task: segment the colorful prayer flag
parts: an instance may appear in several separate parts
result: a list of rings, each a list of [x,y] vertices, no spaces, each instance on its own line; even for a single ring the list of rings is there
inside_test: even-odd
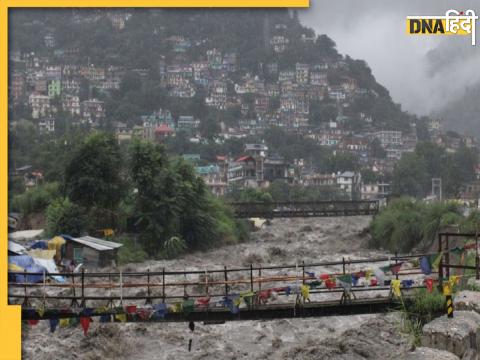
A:
[[[194,309],[194,303],[195,303],[193,299],[187,299],[183,301],[182,306],[183,313],[186,315],[190,314]]]
[[[54,333],[59,323],[59,319],[57,318],[51,318],[50,321],[50,332],[53,333]]]
[[[399,273],[401,267],[403,264],[403,262],[402,262],[395,264],[391,264],[390,266],[390,270],[394,275],[398,274],[398,271]]]
[[[87,335],[90,324],[90,323],[94,321],[89,317],[81,316],[80,319],[80,323],[83,329],[85,337]]]
[[[439,264],[442,258],[443,254],[443,252],[439,252],[441,253],[430,255],[429,258],[428,256],[431,267],[433,270],[437,270],[439,266]]]
[[[432,293],[433,289],[433,282],[434,282],[432,278],[428,278],[424,280],[427,290],[430,293]]]
[[[309,300],[309,296],[310,290],[309,286],[305,285],[302,285],[301,288],[301,294],[304,300]]]
[[[430,275],[432,271],[430,262],[428,258],[424,256],[420,258],[420,268],[423,274],[428,275]]]
[[[127,317],[126,314],[116,314],[115,316],[115,320],[122,322],[126,322],[127,321]]]
[[[350,274],[347,274],[339,276],[337,278],[340,286],[343,287],[346,292],[350,292],[351,291],[352,283],[352,275]]]
[[[391,287],[392,291],[395,296],[395,297],[400,298],[401,296],[401,291],[400,287],[401,283],[400,280],[396,280],[396,279],[391,281]]]

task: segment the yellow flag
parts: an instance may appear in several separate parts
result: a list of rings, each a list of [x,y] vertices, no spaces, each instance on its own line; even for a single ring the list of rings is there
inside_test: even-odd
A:
[[[396,297],[401,297],[401,293],[400,286],[401,283],[400,280],[391,280],[391,288],[393,292]]]
[[[108,312],[109,311],[108,307],[104,306],[102,307],[96,308],[94,311],[95,314],[103,314]]]
[[[115,317],[115,319],[121,322],[126,322],[127,318],[126,314],[116,314]]]
[[[457,282],[458,282],[459,278],[459,276],[453,275],[449,277],[449,284],[451,289],[453,289]]]
[[[70,323],[70,319],[68,318],[61,318],[59,321],[60,328],[61,327],[68,327]]]
[[[302,285],[301,288],[301,294],[304,300],[305,298],[305,300],[309,299],[309,294],[310,290],[309,286],[305,285]]]
[[[182,312],[182,303],[178,302],[176,303],[170,308],[172,312],[177,313]]]
[[[373,271],[369,269],[370,270],[366,270],[365,272],[365,276],[366,280],[370,280],[371,276],[372,278],[373,272]]]
[[[452,295],[451,294],[451,290],[450,283],[445,283],[443,286],[443,292],[444,296]]]

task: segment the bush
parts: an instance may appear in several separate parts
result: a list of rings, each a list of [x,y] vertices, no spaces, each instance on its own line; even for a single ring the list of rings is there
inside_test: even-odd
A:
[[[40,212],[45,210],[49,205],[59,197],[59,187],[58,183],[54,182],[52,183],[46,183],[42,185],[29,189],[22,194],[14,196],[12,206],[12,210],[21,212],[25,216],[36,212]]]
[[[148,254],[137,244],[130,238],[126,237],[122,237],[114,240],[123,244],[123,245],[118,252],[118,260],[119,264],[123,264],[141,262],[145,261],[148,257]]]
[[[178,237],[171,237],[171,238],[165,241],[163,245],[163,248],[161,252],[161,256],[170,259],[176,258],[184,254],[187,248],[186,244],[184,240]]]
[[[397,251],[402,252],[410,252],[413,248],[418,247],[425,249],[431,246],[437,234],[444,226],[452,224],[458,224],[463,222],[459,207],[455,204],[451,202],[444,202],[429,204],[417,202],[410,198],[401,198],[394,201],[373,219],[370,225],[370,230],[372,237],[370,241],[370,246],[376,248],[383,248],[393,252]]]
[[[72,203],[67,197],[62,199],[58,199],[49,205],[46,211],[46,231],[51,237],[59,234],[66,234],[74,236],[80,236],[88,227],[88,221],[83,209]]]

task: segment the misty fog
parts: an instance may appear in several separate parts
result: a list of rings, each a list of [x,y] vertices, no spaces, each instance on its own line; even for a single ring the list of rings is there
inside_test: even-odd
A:
[[[447,104],[454,101],[465,94],[465,89],[478,83],[480,79],[478,68],[480,54],[477,34],[477,46],[471,46],[470,37],[464,36],[453,37],[415,36],[407,36],[405,29],[405,17],[411,15],[444,15],[448,9],[466,10],[473,9],[478,15],[480,11],[480,2],[473,0],[404,0],[400,2],[392,0],[368,0],[362,1],[338,0],[334,2],[325,0],[312,0],[310,9],[300,11],[300,16],[303,22],[320,34],[326,33],[335,41],[340,52],[367,61],[378,81],[389,89],[394,100],[400,103],[405,110],[421,115],[442,112]]]

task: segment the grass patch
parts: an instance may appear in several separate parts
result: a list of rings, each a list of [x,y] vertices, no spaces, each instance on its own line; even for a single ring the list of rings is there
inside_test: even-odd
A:
[[[445,298],[442,293],[435,289],[430,293],[425,289],[418,289],[415,293],[412,300],[406,303],[403,303],[401,326],[401,331],[410,335],[412,344],[416,346],[420,345],[421,341],[422,331],[423,326],[437,317],[445,313],[446,305]]]

